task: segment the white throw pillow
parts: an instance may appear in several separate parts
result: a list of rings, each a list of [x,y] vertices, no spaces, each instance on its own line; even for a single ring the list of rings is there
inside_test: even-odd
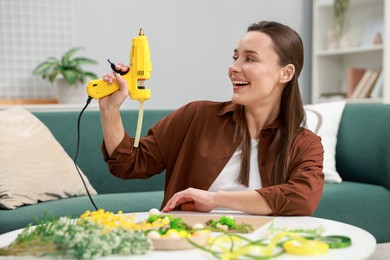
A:
[[[54,137],[50,131],[39,119],[29,112],[21,108],[14,108],[0,111],[0,208],[13,209],[19,206],[29,204],[34,204],[40,201],[46,201],[75,196],[86,195],[86,191],[81,179],[77,171],[73,161]],[[86,176],[80,171],[91,194],[97,194],[89,182]]]
[[[307,124],[307,128],[315,133],[321,137],[324,149],[324,153],[323,172],[325,176],[325,182],[334,183],[341,183],[342,179],[337,171],[335,158],[336,152],[337,136],[340,122],[345,105],[346,101],[331,101],[333,102],[328,102],[309,105],[304,106],[306,114]]]

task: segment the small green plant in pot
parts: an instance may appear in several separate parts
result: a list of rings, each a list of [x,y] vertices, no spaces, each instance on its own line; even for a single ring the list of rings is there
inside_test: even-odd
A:
[[[80,103],[85,100],[86,92],[85,88],[79,87],[77,86],[83,86],[86,82],[88,78],[92,79],[96,79],[97,75],[92,72],[84,70],[82,66],[85,65],[97,64],[97,61],[84,57],[74,57],[75,53],[84,48],[78,47],[74,47],[64,53],[60,59],[54,57],[50,57],[36,66],[32,73],[35,75],[40,75],[42,78],[47,80],[54,85],[56,85],[57,98],[60,103]]]
[[[42,76],[42,78],[49,80],[52,84],[56,80],[58,76],[62,75],[63,79],[71,86],[79,82],[84,84],[87,78],[96,79],[97,75],[93,72],[85,71],[82,67],[82,65],[93,64],[97,64],[97,61],[84,57],[73,57],[74,54],[82,48],[80,47],[71,48],[71,49],[64,53],[61,59],[54,57],[50,57],[41,63],[33,70],[33,74]]]
[[[341,38],[345,33],[347,29],[347,17],[346,17],[349,6],[349,4],[350,0],[334,0],[334,20],[336,33],[339,38]]]

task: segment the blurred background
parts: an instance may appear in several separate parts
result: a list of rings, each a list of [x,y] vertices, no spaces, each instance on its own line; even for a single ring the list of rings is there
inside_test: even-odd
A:
[[[149,40],[153,69],[151,78],[145,85],[152,90],[151,100],[145,103],[145,109],[175,109],[190,101],[204,99],[220,101],[231,99],[232,87],[227,75],[228,67],[232,60],[232,53],[238,41],[245,33],[248,26],[252,23],[264,20],[272,20],[284,23],[295,29],[302,37],[305,47],[305,64],[300,80],[302,95],[305,103],[310,103],[310,91],[312,8],[312,0],[273,0],[202,0],[192,1],[169,0],[0,0],[0,100],[24,99],[35,100],[56,99],[55,87],[47,81],[36,75],[32,75],[32,70],[41,62],[50,56],[59,57],[71,47],[84,47],[75,56],[87,57],[97,61],[99,65],[87,65],[86,69],[95,73],[100,77],[111,70],[107,58],[114,62],[129,63],[130,44],[133,37],[137,36],[141,26]],[[125,103],[126,108],[138,108],[138,102],[130,101]]]

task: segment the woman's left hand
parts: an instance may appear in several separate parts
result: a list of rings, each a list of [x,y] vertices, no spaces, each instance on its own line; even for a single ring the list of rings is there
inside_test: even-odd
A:
[[[183,211],[196,211],[209,212],[215,208],[216,206],[214,201],[216,193],[193,188],[188,188],[184,190],[179,192],[178,192],[170,199],[162,210],[163,212],[167,212],[171,211],[179,205]]]

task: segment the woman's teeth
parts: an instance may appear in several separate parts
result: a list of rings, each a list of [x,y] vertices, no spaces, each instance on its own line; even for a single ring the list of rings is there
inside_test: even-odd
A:
[[[236,86],[244,86],[249,84],[249,82],[243,81],[232,81],[233,85]]]

